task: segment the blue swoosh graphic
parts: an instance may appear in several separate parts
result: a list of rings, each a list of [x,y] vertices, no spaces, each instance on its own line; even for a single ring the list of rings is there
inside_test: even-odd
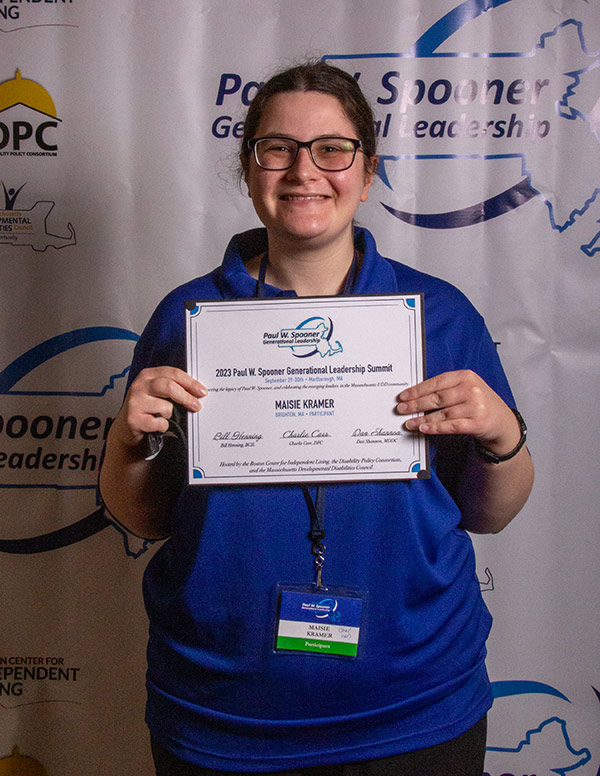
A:
[[[86,327],[52,337],[27,351],[8,365],[0,374],[0,394],[12,393],[10,389],[31,371],[53,357],[78,346],[105,340],[123,340],[136,342],[140,337],[133,332],[118,327]],[[29,554],[50,551],[73,544],[88,538],[109,526],[114,524],[105,517],[103,507],[99,507],[94,512],[70,525],[39,536],[20,539],[0,540],[0,552],[16,554]],[[102,389],[101,396],[113,383],[113,375],[108,385]]]
[[[597,56],[597,52],[592,51],[585,40],[582,22],[572,18],[564,20],[552,30],[542,34],[538,44],[530,52],[503,52],[481,53],[451,52],[437,53],[437,49],[456,32],[485,13],[508,3],[513,0],[466,0],[437,20],[405,53],[369,53],[326,56],[322,59],[410,58],[474,57],[499,58],[535,56],[535,49],[545,49],[547,40],[556,37],[559,31],[570,26],[575,26],[582,51],[588,56]],[[588,120],[584,114],[569,105],[569,98],[575,94],[582,74],[600,66],[598,59],[587,67],[565,74],[573,79],[558,104],[558,113],[561,118],[573,120],[578,118]],[[556,221],[553,203],[532,187],[532,192],[541,199],[548,209],[551,228],[561,233],[573,225],[577,217],[585,214],[600,194],[600,189],[596,188],[582,206],[573,210],[565,222],[561,224]],[[442,213],[440,226],[433,225],[419,213],[408,219],[406,212],[387,210],[409,224],[431,228],[450,228],[461,225],[462,219],[458,210],[450,214]],[[580,246],[585,255],[592,256],[598,252],[597,244],[600,232],[589,243]],[[516,183],[515,188],[515,208],[524,203],[522,183]],[[480,206],[493,204],[489,203],[478,203],[466,209],[472,213]],[[510,202],[512,194],[508,191],[503,194],[506,202]],[[463,226],[480,221],[470,222],[466,211]],[[495,218],[493,206],[488,212]],[[448,227],[443,226],[444,218],[449,223]],[[383,182],[390,186],[384,177]]]
[[[452,35],[462,27],[488,11],[512,1],[513,0],[467,0],[442,17],[427,30],[415,43],[406,55],[417,57],[432,57],[436,49]]]
[[[539,195],[529,184],[528,180],[523,180],[504,192],[483,202],[477,203],[469,207],[451,212],[427,215],[421,214],[411,214],[395,210],[382,203],[385,209],[399,219],[416,226],[439,229],[457,228],[478,223],[500,216]],[[421,36],[407,54],[416,57],[432,57],[437,48],[458,30],[484,13],[512,1],[510,0],[467,0],[442,17]]]
[[[529,180],[525,178],[516,185],[493,197],[465,208],[443,213],[419,214],[397,210],[381,202],[382,206],[392,215],[410,225],[433,229],[442,229],[459,228],[480,223],[502,215],[524,204],[533,198],[538,196],[538,192],[530,186]]]
[[[557,689],[547,684],[535,681],[519,680],[508,680],[506,681],[496,681],[491,683],[491,687],[494,699],[511,696],[527,694],[544,694],[554,696],[570,703],[571,701]]]
[[[30,349],[7,366],[0,374],[0,394],[9,392],[16,383],[30,372],[43,363],[53,357],[77,346],[110,339],[135,341],[139,339],[138,335],[125,329],[113,327],[87,327],[68,332],[51,338]]]
[[[461,27],[475,19],[483,13],[502,5],[512,0],[467,0],[435,23],[416,42],[406,56],[423,57],[459,56],[454,53],[436,54],[435,50]],[[599,67],[600,63],[596,61],[585,68],[564,74],[573,79],[558,104],[558,113],[563,118],[573,120],[577,118],[588,120],[581,112],[569,106],[569,98],[575,94],[582,74]],[[551,227],[560,233],[572,226],[578,216],[584,215],[600,194],[600,189],[596,188],[581,208],[575,208],[563,224],[556,223],[554,205],[539,192],[531,187],[530,195],[540,197],[548,209]],[[566,19],[549,32],[542,34],[536,48],[545,49],[547,40],[557,37],[558,32],[570,26],[575,26],[582,51],[589,56],[595,55],[588,46],[584,36],[582,23],[574,19]],[[415,220],[406,222],[419,226],[423,225],[432,228],[453,228],[453,224],[459,227],[461,219],[460,211],[455,211],[451,218],[446,214],[440,214],[442,219],[447,218],[449,222],[449,227],[433,227],[423,222],[417,214]],[[589,256],[596,254],[595,244],[598,234],[589,244],[581,246],[581,250]],[[524,191],[522,182],[515,185],[516,207],[524,203],[519,197]],[[518,57],[531,56],[534,52],[509,54],[491,54],[485,56],[514,56]],[[503,193],[506,203],[511,201],[511,190]],[[466,210],[472,212],[478,208],[477,204]],[[493,218],[506,210],[488,217]],[[465,221],[465,226],[469,223],[478,223]],[[465,219],[469,218],[466,211]]]
[[[381,203],[388,212],[408,224],[425,228],[438,229],[458,228],[478,223],[505,214],[540,194],[529,185],[528,180],[522,180],[507,190],[487,200],[462,209],[444,213],[430,214],[417,214],[400,211]],[[506,4],[513,0],[467,0],[443,16],[426,31],[403,56],[419,58],[441,56],[459,56],[456,54],[435,54],[436,49],[457,31],[486,12]],[[506,54],[497,56],[526,56],[523,54]],[[384,177],[384,184],[389,185]]]
[[[112,524],[104,515],[104,508],[100,507],[88,516],[70,525],[52,532],[29,538],[9,540],[0,540],[0,552],[15,554],[31,554],[55,550],[81,541],[92,536]]]

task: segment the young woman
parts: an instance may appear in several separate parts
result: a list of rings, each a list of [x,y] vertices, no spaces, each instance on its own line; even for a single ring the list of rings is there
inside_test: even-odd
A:
[[[469,532],[498,532],[518,513],[530,493],[534,472],[524,441],[525,431],[484,322],[463,295],[449,284],[379,255],[372,235],[352,222],[359,204],[367,198],[377,164],[372,113],[355,81],[342,71],[318,61],[284,71],[265,83],[249,109],[241,151],[242,174],[263,227],[233,237],[218,269],[171,292],[156,310],[137,345],[125,402],[110,431],[100,481],[103,500],[115,519],[140,537],[169,538],[148,565],[143,589],[150,621],[147,721],[152,735],[157,774],[270,773],[481,775],[485,746],[485,716],[492,700],[484,660],[490,617],[480,595]],[[356,660],[273,651],[277,584],[311,582],[309,512],[317,492],[290,485],[259,487],[188,487],[176,442],[147,461],[147,434],[167,432],[174,404],[192,412],[200,411],[206,388],[185,373],[184,300],[341,294],[424,293],[428,379],[390,398],[400,426],[429,435],[431,443],[431,480],[328,484],[323,516],[327,539],[327,584],[369,592],[361,626],[361,649]]]

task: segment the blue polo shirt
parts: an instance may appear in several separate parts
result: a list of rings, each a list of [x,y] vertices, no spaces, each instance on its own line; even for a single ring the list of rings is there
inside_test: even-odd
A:
[[[144,579],[144,596],[150,623],[147,719],[152,735],[176,756],[205,767],[235,771],[272,771],[385,757],[448,741],[469,729],[491,706],[491,693],[483,658],[491,619],[481,597],[470,536],[459,527],[461,512],[438,476],[444,464],[435,441],[431,446],[431,479],[407,481],[328,484],[324,519],[327,536],[326,582],[329,586],[369,591],[361,632],[361,652],[355,661],[308,654],[278,654],[273,651],[277,583],[311,583],[313,574],[307,505],[299,485],[236,487],[184,486],[171,516],[171,536],[149,562]],[[357,227],[354,240],[364,259],[354,289],[356,294],[424,293],[427,376],[464,368],[477,372],[510,406],[515,406],[493,343],[482,319],[463,294],[450,284],[379,255],[371,233]],[[172,365],[185,369],[184,302],[189,299],[220,299],[254,297],[256,284],[243,263],[266,249],[266,231],[258,228],[232,238],[221,267],[174,290],[159,304],[136,347],[130,380],[145,366]],[[265,296],[294,294],[266,285]]]

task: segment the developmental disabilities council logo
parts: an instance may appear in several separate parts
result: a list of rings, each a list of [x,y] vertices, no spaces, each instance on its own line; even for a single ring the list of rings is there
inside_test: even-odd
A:
[[[29,208],[17,208],[17,201],[25,184],[17,188],[11,187],[7,188],[4,181],[0,181],[2,188],[0,195],[0,206],[4,204],[4,209],[0,211],[0,245],[21,246],[28,246],[37,251],[45,251],[49,246],[57,249],[76,244],[76,238],[75,231],[71,223],[66,224],[70,235],[62,236],[50,232],[48,226],[48,219],[55,206],[54,201],[37,201]],[[4,199],[2,204],[2,194]]]
[[[263,332],[263,345],[275,345],[280,348],[289,348],[294,356],[298,358],[307,358],[319,354],[322,358],[344,352],[340,342],[332,339],[334,325],[330,317],[313,316],[300,323],[297,327],[284,329],[273,332]]]

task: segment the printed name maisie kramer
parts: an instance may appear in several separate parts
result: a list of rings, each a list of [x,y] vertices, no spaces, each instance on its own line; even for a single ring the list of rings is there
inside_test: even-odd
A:
[[[335,408],[335,400],[332,398],[321,398],[317,399],[313,398],[306,398],[302,399],[275,400],[275,409],[278,410],[305,409],[331,409]]]

